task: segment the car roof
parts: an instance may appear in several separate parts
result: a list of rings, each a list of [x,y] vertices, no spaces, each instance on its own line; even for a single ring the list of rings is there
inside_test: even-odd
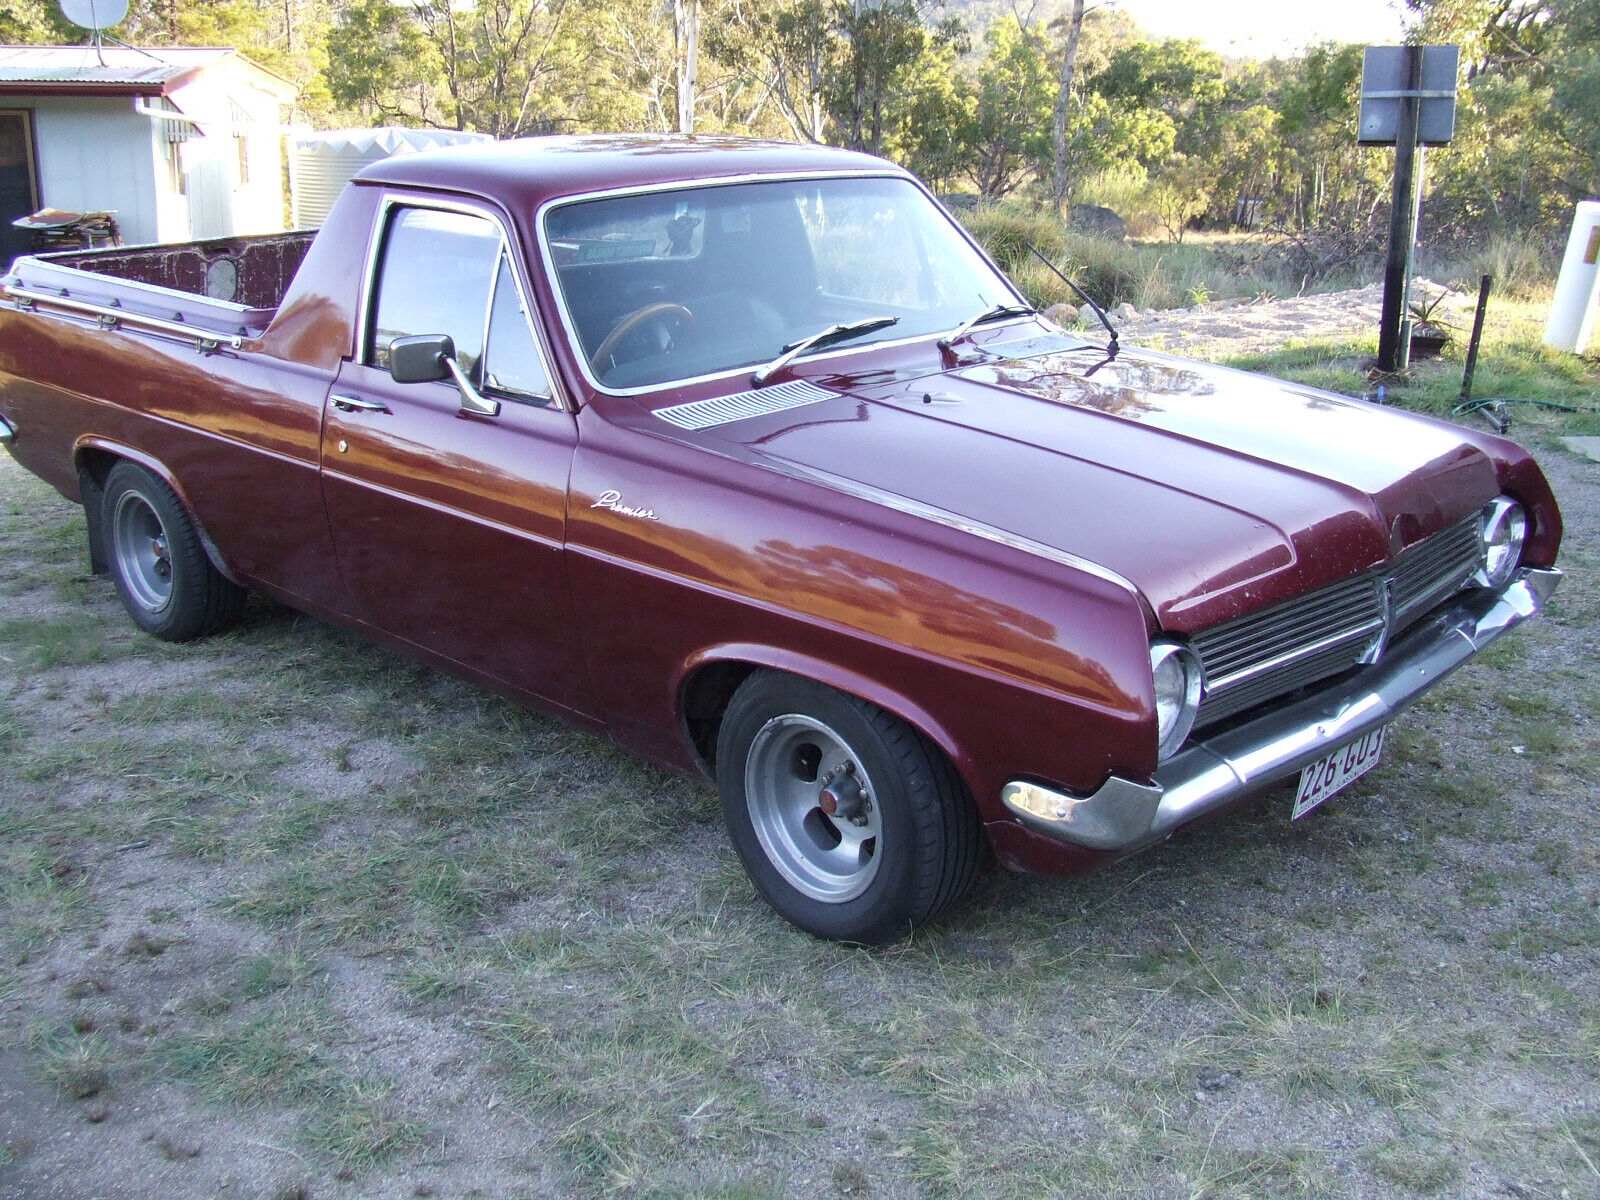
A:
[[[482,195],[527,213],[552,199],[614,189],[667,185],[703,179],[785,174],[864,173],[907,173],[881,158],[831,147],[718,136],[610,134],[548,136],[451,147],[387,158],[366,167],[355,177],[358,182],[442,189]]]

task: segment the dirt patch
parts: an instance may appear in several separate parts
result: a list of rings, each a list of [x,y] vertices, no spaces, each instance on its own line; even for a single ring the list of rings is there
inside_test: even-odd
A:
[[[607,746],[290,613],[258,607],[242,630],[194,647],[165,647],[131,633],[107,583],[85,575],[77,511],[0,458],[0,527],[11,567],[0,584],[0,937],[0,1197],[716,1197],[1126,1196],[1553,1197],[1600,1191],[1600,891],[1596,884],[1600,465],[1545,445],[1539,451],[1567,513],[1566,582],[1549,614],[1457,675],[1394,726],[1383,767],[1311,819],[1291,824],[1280,796],[1077,884],[989,874],[970,903],[909,945],[871,953],[813,942],[782,925],[756,899],[725,844],[712,795]],[[1377,295],[1368,291],[1132,321],[1127,341],[1241,349],[1373,323]]]
[[[1130,344],[1165,349],[1185,355],[1207,359],[1272,350],[1297,341],[1369,336],[1380,324],[1384,288],[1379,283],[1362,289],[1289,298],[1270,297],[1209,301],[1189,309],[1139,311],[1121,320],[1123,340]],[[1413,297],[1445,295],[1436,316],[1457,328],[1470,328],[1474,298],[1421,278],[1413,281]]]

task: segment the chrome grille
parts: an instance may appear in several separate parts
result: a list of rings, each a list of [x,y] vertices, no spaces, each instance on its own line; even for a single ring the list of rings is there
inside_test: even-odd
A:
[[[1449,596],[1461,589],[1481,565],[1477,516],[1441,532],[1403,553],[1392,569],[1392,599],[1397,627],[1402,628]]]
[[[1354,576],[1196,635],[1191,642],[1204,666],[1207,684],[1196,724],[1210,724],[1369,661],[1374,650],[1467,584],[1479,565],[1476,515],[1408,549],[1388,567]]]

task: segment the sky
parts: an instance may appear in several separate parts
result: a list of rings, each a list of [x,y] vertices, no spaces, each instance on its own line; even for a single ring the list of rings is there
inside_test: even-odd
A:
[[[1401,31],[1400,0],[1234,0],[1115,0],[1117,7],[1137,20],[1151,35],[1198,39],[1219,53],[1263,57],[1297,50],[1315,42],[1331,40],[1361,44],[1399,44]]]

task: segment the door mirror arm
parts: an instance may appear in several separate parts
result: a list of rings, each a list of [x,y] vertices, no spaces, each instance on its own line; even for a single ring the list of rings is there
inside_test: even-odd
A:
[[[456,384],[460,395],[462,411],[471,415],[490,417],[497,417],[501,411],[501,401],[483,396],[476,388],[453,356],[446,355],[443,361]]]

